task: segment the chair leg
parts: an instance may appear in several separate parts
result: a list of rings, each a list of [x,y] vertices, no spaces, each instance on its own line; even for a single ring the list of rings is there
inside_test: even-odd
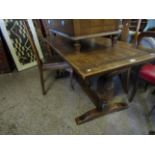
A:
[[[150,117],[155,109],[155,105],[154,105],[149,113],[149,117]]]
[[[42,94],[45,95],[46,94],[44,82],[43,74],[43,70],[41,69],[39,69],[40,79],[42,90]]]
[[[60,77],[60,70],[57,70],[56,72],[55,79],[59,79]]]
[[[137,91],[138,85],[138,80],[136,80],[134,85],[133,86],[133,90],[131,91],[131,95],[129,97],[129,102],[131,102],[135,96]]]
[[[155,90],[153,90],[152,95],[155,95]]]
[[[132,78],[132,84],[133,86],[131,90],[131,95],[130,93],[128,98],[129,102],[131,102],[135,96],[137,91],[137,89],[139,85],[139,79],[140,81],[139,76],[139,72],[140,66],[136,66],[138,67],[134,68],[134,73],[133,71],[132,76],[131,78],[131,73],[130,74],[130,80]],[[131,70],[130,68],[130,73],[131,71]]]
[[[129,68],[127,72],[126,82],[127,94],[129,90],[130,81],[131,73],[131,68]]]
[[[74,82],[73,84],[74,78],[74,71],[71,71],[70,74],[70,85],[73,91],[74,89],[75,91]]]
[[[149,84],[147,83],[145,83],[144,90],[145,92],[147,89]]]

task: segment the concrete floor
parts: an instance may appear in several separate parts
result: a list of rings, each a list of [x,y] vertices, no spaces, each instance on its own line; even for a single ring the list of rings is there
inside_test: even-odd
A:
[[[69,82],[69,78],[67,78],[56,80],[53,77],[53,73],[47,72],[47,80],[46,82],[47,86],[50,86],[49,90],[46,96],[41,95],[41,90],[37,67],[20,72],[15,72],[11,74],[6,74],[0,75],[0,134],[62,134],[96,134],[107,134],[105,135],[114,134],[148,134],[149,130],[155,129],[155,118],[154,113],[150,119],[146,116],[152,105],[155,97],[149,94],[150,90],[149,88],[147,92],[139,91],[136,97],[132,103],[129,103],[129,108],[125,110],[104,116],[79,126],[76,125],[75,121],[75,117],[80,115],[94,107],[92,103],[88,98],[80,87],[76,82],[75,87],[75,92],[70,87]],[[118,88],[120,93],[116,96],[114,100],[119,102],[125,100],[127,103],[126,95],[119,90],[122,88]]]

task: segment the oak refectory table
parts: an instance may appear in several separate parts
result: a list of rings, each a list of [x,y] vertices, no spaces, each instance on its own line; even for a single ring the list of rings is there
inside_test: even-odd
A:
[[[125,103],[118,103],[108,104],[108,99],[100,97],[97,92],[92,89],[90,84],[89,79],[93,77],[106,75],[122,72],[127,70],[130,68],[140,64],[143,64],[154,59],[155,59],[155,54],[150,50],[143,50],[135,48],[133,45],[123,42],[116,41],[118,42],[112,46],[108,40],[102,38],[90,39],[81,42],[81,51],[78,53],[76,52],[74,47],[70,41],[62,41],[54,39],[51,44],[55,52],[61,56],[66,62],[68,62],[71,67],[74,71],[76,76],[76,79],[82,88],[94,104],[95,108],[78,117],[75,119],[77,124],[81,124],[88,121],[103,115],[128,108],[128,105]]]

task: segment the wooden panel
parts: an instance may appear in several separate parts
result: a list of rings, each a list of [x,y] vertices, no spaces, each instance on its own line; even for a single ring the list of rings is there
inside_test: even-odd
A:
[[[120,20],[106,19],[92,19],[88,20],[80,20],[77,22],[73,22],[79,25],[75,28],[74,32],[75,30],[75,35],[78,36],[84,35],[88,35],[92,34],[105,32],[118,30],[119,28]]]
[[[104,24],[107,25],[111,25],[115,24],[117,20],[107,19],[109,20],[104,20]]]
[[[49,19],[48,21],[50,28],[54,29],[61,32],[68,34],[72,36],[74,35],[74,33],[73,20],[69,19],[56,19],[54,20],[50,19],[52,20]]]
[[[104,32],[113,31],[118,30],[118,26],[112,25],[108,26],[104,26]]]
[[[53,19],[55,20],[50,20],[51,22],[51,28],[58,31],[62,32],[75,37],[84,35],[88,35],[97,33],[101,33],[109,31],[114,31],[119,29],[120,21],[121,20],[113,19],[64,19],[55,19],[57,20]]]
[[[100,26],[105,24],[105,20],[91,20],[91,26],[95,27],[93,26],[97,27],[95,26]]]

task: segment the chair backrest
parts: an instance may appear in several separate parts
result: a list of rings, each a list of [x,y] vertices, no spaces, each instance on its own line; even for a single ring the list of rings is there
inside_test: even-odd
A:
[[[46,39],[47,38],[50,42],[51,37],[50,26],[49,28],[48,20],[43,19],[41,20],[40,21],[40,22],[42,33]]]
[[[33,51],[36,58],[36,60],[39,66],[42,65],[42,60],[40,58],[38,51],[34,42],[34,40],[29,26],[27,21],[25,20],[23,21],[26,32],[28,39],[30,42],[32,48],[32,52]]]
[[[54,54],[53,50],[51,46],[52,45],[47,44],[46,40],[47,41],[51,43],[52,42],[52,38],[49,26],[48,25],[48,20],[42,19],[36,20],[38,19],[34,20],[34,22],[36,29],[40,44],[41,47],[45,58],[49,58],[50,57],[51,59]]]
[[[136,44],[137,48],[140,44],[140,43],[144,37],[150,37],[155,38],[155,32],[142,32],[142,33],[138,35]],[[155,39],[154,38],[154,40],[155,40]]]
[[[124,41],[128,42],[133,41],[131,42],[136,43],[137,39],[138,36],[140,31],[142,31],[145,23],[144,22],[142,19],[133,20],[129,19],[124,19],[123,21],[123,25],[122,23],[123,27],[121,36],[121,40]],[[131,36],[132,33],[132,38]],[[131,31],[131,35],[130,33]]]

